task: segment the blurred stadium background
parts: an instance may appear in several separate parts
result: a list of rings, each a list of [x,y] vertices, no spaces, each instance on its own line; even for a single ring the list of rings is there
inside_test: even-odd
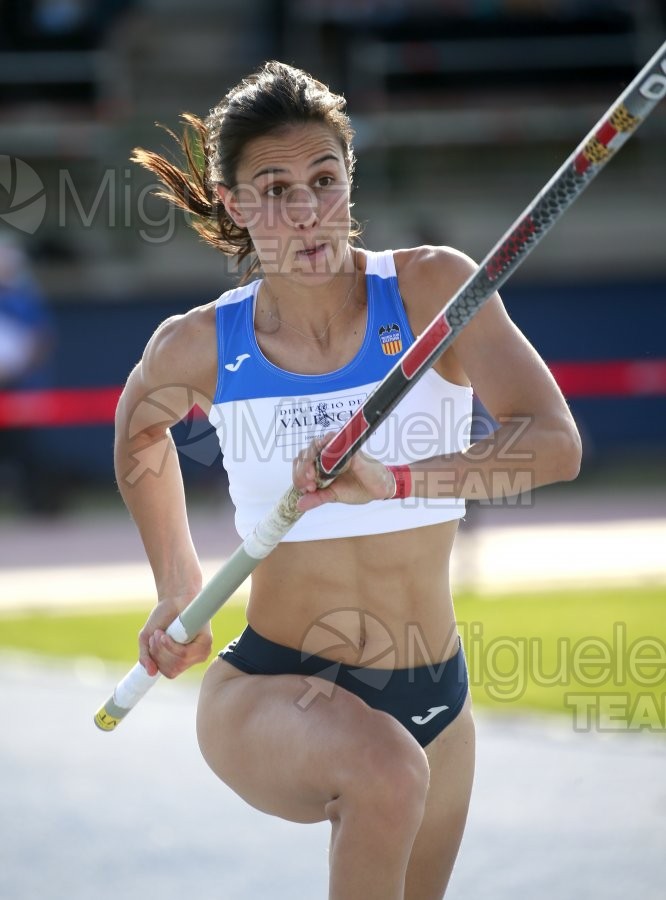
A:
[[[184,220],[151,195],[149,178],[127,161],[133,146],[161,147],[169,143],[154,121],[176,128],[182,110],[205,114],[231,85],[266,58],[279,57],[311,69],[348,97],[359,155],[355,212],[366,225],[364,241],[371,248],[447,242],[481,259],[664,38],[666,17],[664,0],[510,0],[342,2],[245,0],[192,0],[186,5],[170,0],[39,0],[4,3],[0,42],[0,237],[22,244],[45,300],[49,334],[38,366],[14,385],[5,383],[0,409],[0,440],[7,445],[11,426],[29,425],[11,462],[32,468],[22,502],[39,510],[67,508],[83,489],[112,490],[110,416],[118,390],[156,324],[167,315],[215,297],[234,282],[224,259],[198,242]],[[666,440],[666,262],[663,213],[666,110],[663,104],[505,287],[504,296],[511,313],[552,367],[570,401],[586,441],[584,479],[607,468],[663,481]],[[216,448],[192,422],[179,436],[189,483],[219,483],[220,469],[209,464]],[[13,474],[5,458],[0,477],[5,504],[12,502]],[[8,396],[9,387],[49,388],[48,394]]]
[[[1,0],[0,11],[0,605],[3,615],[151,602],[151,582],[138,541],[114,487],[112,414],[121,385],[156,325],[166,317],[221,294],[236,278],[223,258],[200,244],[183,218],[151,195],[152,181],[127,160],[136,144],[158,149],[169,142],[154,122],[176,129],[182,110],[204,115],[233,84],[267,58],[280,58],[309,69],[347,97],[357,136],[356,215],[365,225],[364,243],[371,248],[447,242],[481,259],[666,37],[666,1],[658,0],[212,0]],[[637,634],[666,637],[658,604],[666,576],[666,104],[662,104],[502,291],[511,314],[550,365],[568,398],[584,438],[584,466],[577,483],[542,490],[527,501],[483,508],[472,504],[459,543],[455,581],[470,591],[646,585],[653,592]],[[580,818],[595,804],[606,815],[606,856],[574,829],[564,808],[552,813],[563,831],[541,835],[538,804],[508,811],[514,797],[494,794],[503,814],[480,803],[458,889],[495,900],[525,895],[581,897],[661,897],[655,825],[663,822],[663,796],[638,814],[632,800],[641,785],[625,782],[626,793],[610,794],[630,755],[624,746],[606,758],[604,797],[580,788],[603,763],[602,745],[584,775],[574,766],[553,775],[546,803],[556,803],[560,783],[578,792]],[[210,572],[236,543],[217,446],[200,418],[192,417],[176,429],[192,510],[194,537]],[[483,894],[473,867],[503,863],[489,854],[499,821],[514,842],[532,841],[533,857],[523,880],[496,874],[496,892]],[[28,799],[20,778],[49,768],[39,754],[17,763],[33,735],[25,712],[15,739],[0,745],[0,756],[17,767],[11,803],[40,811],[39,798]],[[25,675],[13,667],[5,673],[12,691],[43,710],[49,674],[38,668]],[[109,672],[83,667],[75,678],[101,701],[111,685]],[[6,896],[35,897],[37,881],[24,881],[15,861]],[[547,877],[552,839],[566,845],[568,871]],[[72,719],[82,766],[94,766],[97,750]],[[588,858],[610,873],[606,883],[574,881]],[[531,745],[525,791],[535,790],[542,745]],[[171,739],[167,709],[161,719],[132,722],[149,743],[151,723]],[[633,841],[618,844],[609,822],[620,827],[626,816],[634,825]],[[105,897],[108,884],[91,895],[89,880],[67,897]],[[643,776],[655,771],[650,749],[641,744]],[[38,884],[40,896],[57,899],[58,889]],[[500,746],[504,767],[516,748]],[[251,818],[241,836],[246,842],[257,820]],[[491,794],[501,775],[483,783]],[[131,873],[138,897],[139,865]],[[92,796],[90,783],[75,788]],[[663,683],[653,693],[664,702]]]

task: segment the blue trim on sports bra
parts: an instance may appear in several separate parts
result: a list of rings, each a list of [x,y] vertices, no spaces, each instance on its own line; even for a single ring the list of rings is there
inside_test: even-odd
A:
[[[229,294],[223,296],[229,298],[219,303],[216,312],[218,355],[218,376],[214,403],[279,396],[311,396],[361,384],[380,381],[413,343],[415,339],[406,314],[396,276],[383,277],[379,274],[366,272],[367,315],[364,339],[357,353],[345,366],[333,371],[317,374],[296,373],[280,368],[265,357],[257,341],[254,320],[257,296],[261,279],[245,287],[243,296],[235,302]],[[389,324],[398,324],[403,348],[394,356],[383,352],[379,336],[379,327]],[[234,373],[234,377],[226,376],[225,368]]]

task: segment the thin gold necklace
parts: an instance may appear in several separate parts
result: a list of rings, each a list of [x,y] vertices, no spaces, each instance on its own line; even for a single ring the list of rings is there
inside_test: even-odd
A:
[[[333,322],[343,311],[347,307],[358,282],[358,268],[355,268],[355,273],[353,282],[343,303],[338,309],[330,318],[324,330],[319,334],[313,337],[307,334],[290,323],[282,319],[270,310],[267,310],[268,316],[283,325],[289,328],[310,342],[318,343],[322,341],[328,333]],[[277,306],[278,299],[265,279],[263,283],[269,295]]]

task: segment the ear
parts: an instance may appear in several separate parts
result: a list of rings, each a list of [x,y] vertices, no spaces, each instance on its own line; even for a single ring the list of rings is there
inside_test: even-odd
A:
[[[245,219],[240,205],[238,201],[237,192],[223,184],[218,183],[215,188],[217,194],[229,216],[236,225],[241,228],[246,228]]]

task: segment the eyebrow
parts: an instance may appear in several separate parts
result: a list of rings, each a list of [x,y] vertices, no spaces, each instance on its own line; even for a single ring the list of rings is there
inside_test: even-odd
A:
[[[259,170],[253,175],[251,180],[255,180],[259,177],[266,174],[281,174],[286,172],[289,170],[283,168],[272,166],[268,166]],[[329,152],[315,160],[310,164],[309,168],[314,168],[326,161],[330,160],[339,161],[339,157],[334,154]]]

